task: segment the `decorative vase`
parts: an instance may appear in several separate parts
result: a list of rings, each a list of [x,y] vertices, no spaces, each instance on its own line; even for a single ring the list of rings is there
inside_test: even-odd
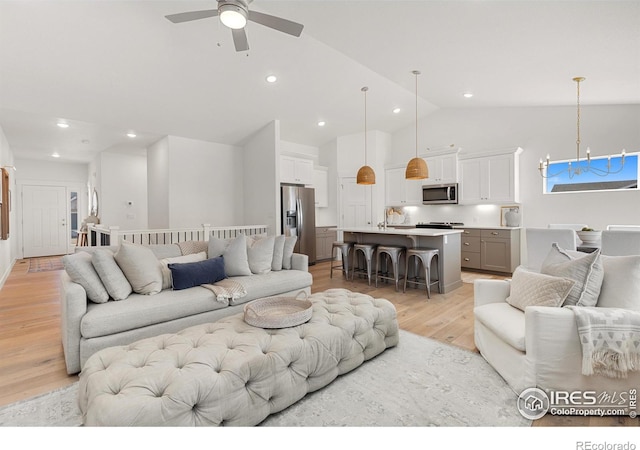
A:
[[[583,244],[588,245],[592,245],[596,244],[600,241],[601,237],[601,231],[576,231],[579,237]]]
[[[505,214],[505,216],[506,226],[511,227],[516,227],[520,226],[520,219],[521,217],[519,211],[515,208],[510,208]]]

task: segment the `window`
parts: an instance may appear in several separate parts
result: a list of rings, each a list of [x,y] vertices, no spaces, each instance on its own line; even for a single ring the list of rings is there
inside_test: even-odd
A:
[[[638,154],[626,154],[623,168],[619,172],[610,174],[606,176],[599,175],[594,171],[586,171],[579,174],[575,174],[577,166],[575,160],[551,162],[546,170],[546,174],[557,174],[557,176],[545,178],[543,182],[545,194],[554,193],[619,190],[638,189]],[[609,157],[591,158],[590,167],[606,171]],[[610,166],[614,172],[621,166],[621,156],[610,157]],[[579,167],[584,170],[587,166],[587,160],[579,160]],[[571,171],[568,170],[571,165]]]

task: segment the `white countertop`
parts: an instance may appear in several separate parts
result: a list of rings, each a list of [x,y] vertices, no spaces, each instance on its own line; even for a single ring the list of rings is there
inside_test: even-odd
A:
[[[436,229],[420,228],[398,229],[394,228],[380,229],[377,227],[347,227],[345,228],[336,228],[337,231],[357,233],[365,233],[380,234],[393,235],[416,236],[441,236],[453,234],[460,234],[464,231],[461,229]]]

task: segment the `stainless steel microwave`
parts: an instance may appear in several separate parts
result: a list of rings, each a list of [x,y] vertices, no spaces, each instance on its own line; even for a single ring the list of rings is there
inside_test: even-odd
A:
[[[458,204],[458,183],[450,183],[452,184],[430,185],[425,185],[422,189],[422,203],[426,205],[431,204]]]

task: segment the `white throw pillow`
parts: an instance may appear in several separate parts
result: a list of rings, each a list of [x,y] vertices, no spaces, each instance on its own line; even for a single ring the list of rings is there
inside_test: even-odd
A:
[[[62,261],[65,269],[72,281],[80,285],[85,289],[88,299],[95,303],[106,303],[109,299],[109,295],[92,263],[92,256],[86,252],[82,251],[77,253],[63,256]]]
[[[283,257],[282,268],[288,270],[292,268],[291,261],[294,250],[295,245],[297,241],[297,236],[286,236],[285,240],[283,252]]]
[[[172,278],[171,271],[168,266],[170,264],[176,263],[180,264],[185,263],[198,262],[206,260],[207,256],[206,252],[201,252],[197,253],[192,253],[182,256],[167,258],[160,259],[162,274],[162,289],[168,289],[172,288]]]
[[[548,275],[526,270],[518,266],[513,274],[511,282],[510,293],[506,300],[510,305],[523,311],[528,306],[542,306],[557,307],[561,306],[571,291],[572,287],[575,285],[575,281],[569,279]]]
[[[591,253],[584,253],[584,256],[573,256],[563,249],[559,247],[557,243],[553,243],[552,248],[547,257],[544,261],[541,268],[541,273],[556,276],[567,278],[576,281],[576,282],[563,305],[591,306],[595,306],[598,300],[604,275],[599,249]]]
[[[636,255],[628,256],[610,256],[602,255],[602,259],[604,270],[604,277],[600,294],[597,305],[599,307],[621,308],[631,310],[640,311],[640,256]]]
[[[247,237],[247,248],[248,262],[250,269],[253,274],[264,274],[271,271],[274,250],[275,236],[255,236]]]
[[[275,236],[274,243],[274,247],[271,270],[278,271],[282,270],[283,256],[284,252],[285,236],[283,235]]]
[[[123,242],[114,256],[115,260],[136,293],[150,295],[158,293],[162,290],[163,281],[162,276],[161,263],[150,248],[139,245]]]
[[[132,287],[122,271],[116,262],[112,251],[103,249],[96,249],[92,255],[92,263],[109,295],[115,300],[122,300],[127,298],[133,291]]]
[[[209,240],[208,253],[209,258],[220,256],[224,257],[225,272],[228,277],[237,276],[247,276],[252,275],[248,260],[247,243],[247,239],[245,235],[241,234],[235,238],[229,239],[221,239],[213,237]]]

